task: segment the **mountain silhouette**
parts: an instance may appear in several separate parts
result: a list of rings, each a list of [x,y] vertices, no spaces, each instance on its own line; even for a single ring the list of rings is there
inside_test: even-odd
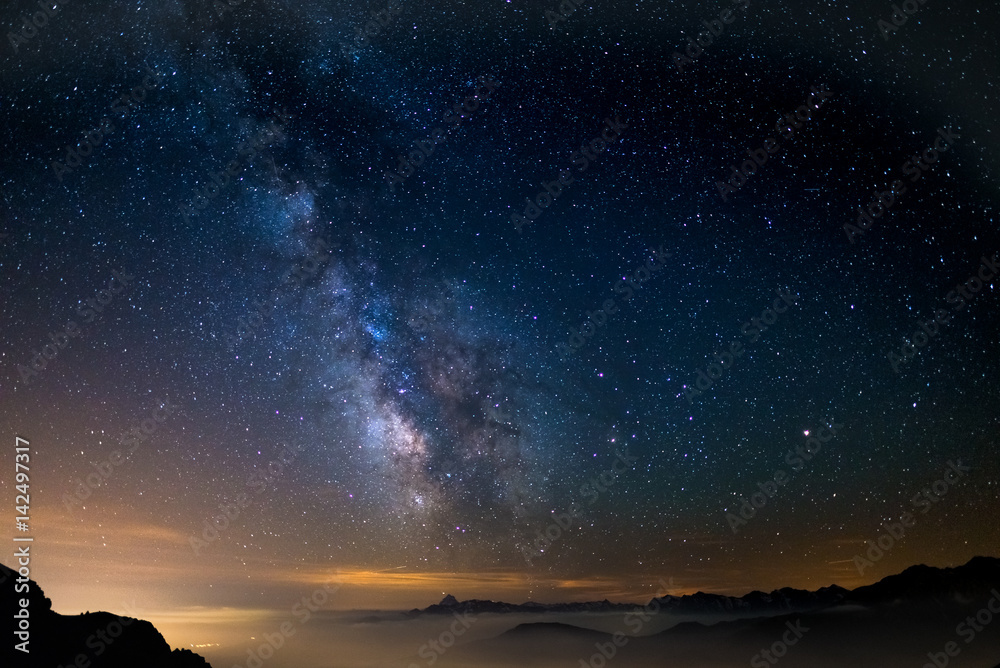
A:
[[[51,668],[77,666],[95,668],[212,668],[204,658],[186,649],[172,649],[152,624],[147,621],[100,612],[64,616],[53,611],[51,601],[37,584],[29,579],[27,592],[15,592],[17,573],[0,563],[0,612],[6,620],[14,619],[21,609],[20,599],[28,599],[29,635],[28,654],[13,648],[10,637],[3,653],[11,657],[10,661],[3,661],[1,665],[29,668]]]
[[[606,633],[583,628],[569,624],[554,622],[521,623],[512,629],[506,631],[504,635],[514,637],[524,637],[528,638],[538,635],[546,635],[552,633],[559,633],[573,637],[579,637],[585,640],[603,640],[611,635]]]
[[[609,624],[609,616],[574,616],[572,623],[554,623],[557,615],[541,615],[538,622],[522,623],[491,638],[470,641],[441,658],[441,668],[477,665],[530,667],[619,665],[637,668],[657,668],[667,665],[689,668],[713,668],[770,665],[770,660],[789,652],[782,665],[815,668],[839,668],[843,666],[942,665],[945,648],[961,653],[962,666],[994,666],[1000,653],[1000,636],[996,631],[1000,615],[987,625],[986,605],[1000,601],[1000,559],[979,556],[956,568],[937,568],[919,565],[852,591],[831,585],[812,592],[786,588],[767,593],[757,591],[737,597],[700,593],[680,597],[666,596],[652,599],[647,607],[631,605],[619,610],[633,610]],[[468,613],[477,610],[518,612],[583,611],[604,608],[604,602],[560,605],[523,604],[517,605],[466,600],[446,607]],[[975,615],[981,627],[962,626]],[[426,609],[431,612],[442,612],[440,604]],[[600,624],[601,631],[583,627]]]
[[[963,566],[942,569],[921,565],[912,566],[899,574],[886,577],[876,583],[853,590],[846,600],[865,604],[911,601],[917,599],[946,603],[976,597],[1000,584],[1000,559],[985,557],[975,557]]]
[[[409,615],[436,614],[450,614],[454,612],[485,613],[526,613],[567,612],[608,612],[627,611],[640,607],[635,604],[616,604],[605,600],[597,602],[545,604],[530,602],[515,604],[489,600],[473,599],[459,602],[455,597],[448,595],[440,603],[431,605],[423,609],[414,609],[410,611]]]
[[[877,583],[852,590],[833,585],[814,591],[782,588],[769,593],[754,591],[739,597],[699,592],[691,595],[654,597],[648,604],[612,603],[606,600],[591,602],[547,604],[532,602],[518,604],[476,599],[459,601],[449,594],[440,603],[410,611],[410,615],[433,614],[450,614],[457,611],[471,613],[526,613],[627,612],[650,607],[676,614],[704,614],[735,613],[754,615],[812,611],[848,604],[869,606],[904,602],[935,602],[943,604],[970,599],[1000,585],[1000,559],[989,557],[975,557],[966,564],[955,568],[936,568],[923,565],[912,566],[901,573],[884,578]]]

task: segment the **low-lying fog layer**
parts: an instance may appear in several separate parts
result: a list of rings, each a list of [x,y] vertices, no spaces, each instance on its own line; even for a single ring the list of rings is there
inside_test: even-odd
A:
[[[234,625],[231,618],[215,623],[200,622],[197,627],[168,621],[157,622],[169,643],[177,635],[198,638],[196,650],[218,668],[424,668],[494,668],[520,666],[580,668],[678,666],[688,668],[717,668],[723,666],[808,666],[812,668],[863,666],[924,668],[936,656],[942,664],[945,658],[963,668],[992,668],[1000,662],[1000,626],[962,621],[983,607],[974,603],[947,607],[899,606],[872,611],[859,606],[841,607],[821,612],[741,619],[735,616],[628,615],[623,613],[428,615],[411,618],[396,612],[319,612],[308,615],[262,614]],[[950,649],[961,657],[952,659],[943,653]]]

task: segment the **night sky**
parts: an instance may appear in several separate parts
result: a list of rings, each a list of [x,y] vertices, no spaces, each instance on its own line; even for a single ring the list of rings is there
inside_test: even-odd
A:
[[[753,589],[867,584],[917,563],[952,567],[978,554],[997,555],[999,391],[998,257],[1000,9],[982,1],[925,2],[897,28],[891,2],[595,2],[558,17],[556,0],[327,3],[250,0],[234,6],[176,1],[67,3],[32,32],[21,23],[38,4],[19,0],[1,10],[0,101],[4,155],[0,165],[0,426],[8,443],[0,491],[13,502],[14,436],[31,441],[33,571],[59,612],[120,608],[135,597],[150,610],[247,611],[294,599],[335,576],[345,584],[331,608],[406,608],[434,603],[443,595],[510,600],[648,600],[660,578],[673,577],[678,588],[741,594]],[[882,559],[860,572],[854,559],[907,510],[917,522]],[[762,488],[774,493],[741,523],[740,506]],[[970,469],[939,490],[949,463]]]

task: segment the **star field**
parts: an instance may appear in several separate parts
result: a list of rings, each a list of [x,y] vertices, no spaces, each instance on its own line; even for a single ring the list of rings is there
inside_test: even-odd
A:
[[[0,426],[33,442],[40,572],[50,572],[54,589],[129,583],[189,568],[219,575],[218,587],[163,593],[163,602],[242,606],[264,594],[239,588],[268,570],[481,574],[483,599],[504,590],[487,573],[523,581],[523,597],[570,598],[551,582],[580,580],[626,600],[666,573],[692,588],[733,592],[780,586],[859,585],[919,562],[946,567],[996,550],[997,481],[997,282],[988,278],[960,301],[953,296],[997,256],[997,9],[976,3],[925,4],[895,31],[879,31],[893,8],[871,2],[630,3],[582,6],[552,29],[546,15],[558,2],[407,2],[344,6],[255,1],[217,11],[210,2],[67,4],[23,44],[5,40],[0,79],[6,157],[1,164]],[[860,577],[850,559],[954,460],[973,469],[875,570]],[[837,423],[836,435],[736,532],[727,519],[813,434]],[[98,486],[85,481],[129,433],[168,401],[177,406]],[[830,94],[761,165],[752,155],[817,87]],[[896,180],[907,187],[862,233],[845,229]],[[891,361],[940,308],[951,316],[903,365]],[[736,17],[694,57],[688,41],[731,5]],[[205,524],[243,493],[250,501],[214,540],[205,540]],[[556,516],[578,505],[582,510],[542,554],[532,546]],[[71,319],[81,330],[49,360],[41,352]],[[746,161],[754,168],[725,200],[719,190]],[[915,167],[942,131],[954,136],[947,150]],[[114,272],[134,277],[123,291],[100,303]],[[18,30],[26,5],[4,9],[2,25]],[[634,463],[600,482],[626,448]],[[624,127],[615,139],[591,143],[616,122]],[[552,195],[563,169],[574,179]]]

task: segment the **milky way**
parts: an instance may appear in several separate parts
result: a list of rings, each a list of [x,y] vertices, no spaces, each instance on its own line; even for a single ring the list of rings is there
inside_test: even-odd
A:
[[[188,536],[290,444],[303,450],[254,506],[212,545],[211,558],[243,569],[255,559],[271,563],[640,578],[672,574],[718,588],[849,581],[852,555],[928,479],[954,458],[973,465],[966,488],[880,568],[965,562],[997,539],[980,518],[997,505],[997,303],[992,281],[902,365],[892,357],[996,251],[996,9],[969,2],[924,6],[895,32],[878,27],[893,9],[876,2],[600,4],[553,16],[558,2],[379,2],[350,6],[256,1],[218,8],[179,1],[68,3],[28,40],[5,40],[0,83],[6,132],[2,168],[2,426],[48,443],[38,484],[52,513],[97,536],[123,520]],[[166,397],[183,407],[80,508],[65,509],[61,497]],[[737,534],[726,520],[814,429],[843,424],[835,439]],[[135,282],[34,376],[21,371],[112,278],[112,270],[135,275]],[[542,532],[571,507],[581,509],[558,539],[526,560]],[[18,31],[27,3],[4,9],[2,25]],[[945,152],[926,153],[945,134],[953,139]]]

